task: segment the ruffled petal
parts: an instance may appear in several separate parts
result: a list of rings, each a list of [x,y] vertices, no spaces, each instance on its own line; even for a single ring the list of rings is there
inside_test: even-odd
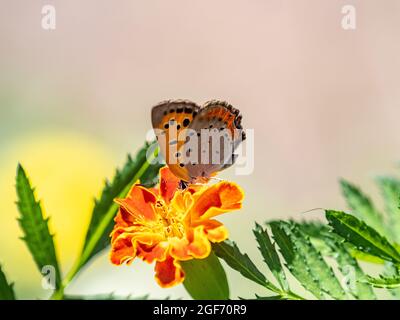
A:
[[[184,219],[188,212],[188,209],[192,206],[193,202],[193,197],[191,193],[190,192],[182,191],[177,191],[172,199],[170,205],[173,209],[176,214],[177,218],[181,219],[184,222],[189,223],[190,219]]]
[[[166,288],[174,286],[183,282],[184,278],[184,273],[178,261],[169,255],[168,254],[164,261],[157,261],[155,267],[155,278],[157,282],[161,287]]]
[[[188,233],[186,238],[173,238],[169,240],[171,244],[170,255],[179,260],[184,261],[189,260],[193,258],[200,259],[206,258],[210,254],[211,250],[211,246],[203,225],[187,230]]]
[[[188,246],[189,244],[189,240],[185,237],[186,238],[180,238],[174,237],[169,240],[169,241],[171,245],[170,251],[170,255],[174,258],[181,261],[191,260],[193,258],[189,253]]]
[[[172,173],[168,167],[164,167],[160,169],[160,174],[159,193],[163,198],[167,204],[169,203],[174,196],[176,190],[178,190],[180,180]]]
[[[156,216],[153,205],[156,203],[157,199],[155,194],[151,190],[139,185],[134,185],[130,191],[125,199],[116,199],[115,202],[125,209],[129,214],[133,215],[133,219],[142,218],[149,220],[155,220]]]
[[[223,213],[240,209],[242,205],[244,194],[242,190],[237,184],[223,181],[213,185],[212,186],[194,194],[194,204],[190,211],[192,221],[201,220],[206,220]]]
[[[211,245],[204,231],[204,226],[198,226],[191,230],[191,231],[188,236],[189,238],[189,244],[187,249],[189,254],[195,258],[198,259],[203,259],[207,257],[210,253],[211,251]]]
[[[114,217],[115,224],[116,226],[123,227],[127,227],[132,226],[134,222],[134,218],[133,215],[128,212],[125,208],[121,207],[120,208],[115,218]]]
[[[212,242],[221,242],[227,239],[229,235],[228,230],[222,223],[216,220],[209,220],[202,222],[202,224],[204,226],[204,230],[207,235],[207,238]]]
[[[144,261],[148,263],[151,263],[155,261],[161,261],[165,260],[167,252],[169,247],[169,243],[165,241],[157,244],[153,246],[149,246],[144,244],[137,243],[137,256],[139,257]]]
[[[145,245],[149,246],[153,246],[157,244],[162,241],[163,241],[164,238],[162,234],[153,232],[147,230],[143,231],[139,231],[140,228],[136,228],[136,230],[134,234],[134,239],[138,242]]]
[[[132,238],[132,234],[123,233],[118,235],[116,235],[116,239],[112,242],[112,246],[110,254],[110,259],[112,263],[116,265],[120,265],[124,263],[128,264],[132,262],[136,255],[136,249],[133,243]]]

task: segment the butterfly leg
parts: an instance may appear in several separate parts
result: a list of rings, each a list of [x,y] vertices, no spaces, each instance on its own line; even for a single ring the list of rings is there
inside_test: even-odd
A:
[[[182,180],[180,180],[179,185],[179,189],[184,190],[188,187],[188,183]]]

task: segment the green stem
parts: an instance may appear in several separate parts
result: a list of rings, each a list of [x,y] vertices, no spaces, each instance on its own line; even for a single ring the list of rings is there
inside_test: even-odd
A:
[[[306,300],[306,299],[302,297],[291,291],[285,291],[281,290],[271,283],[269,282],[268,282],[264,284],[264,287],[273,292],[276,293],[286,299],[295,300]]]
[[[286,293],[286,291],[281,293],[283,297],[285,297],[291,300],[306,300],[306,299],[302,297],[291,291],[287,291]]]
[[[112,203],[112,204],[95,230],[78,260],[76,261],[71,269],[65,277],[62,282],[60,288],[55,291],[50,299],[59,300],[63,299],[64,294],[64,290],[69,284],[80,270],[90,259],[93,251],[107,228],[107,227],[114,217],[118,207],[117,203]],[[155,159],[157,155],[157,151],[152,154],[151,158],[144,162],[144,163],[136,174],[132,180],[134,184],[147,171],[150,166],[150,163]],[[118,196],[119,198],[125,197],[131,188],[131,184],[128,184]]]

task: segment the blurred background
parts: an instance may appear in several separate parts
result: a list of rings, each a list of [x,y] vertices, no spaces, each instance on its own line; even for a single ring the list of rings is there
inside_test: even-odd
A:
[[[246,192],[244,209],[221,218],[228,225],[232,238],[263,267],[251,231],[254,223],[276,218],[321,219],[322,212],[300,213],[316,207],[345,209],[337,181],[342,176],[361,186],[372,195],[377,195],[373,180],[377,174],[398,173],[400,156],[400,92],[399,88],[400,60],[400,2],[396,0],[375,1],[371,0],[321,0],[183,1],[92,0],[82,1],[0,0],[0,261],[10,280],[14,281],[18,297],[31,299],[47,297],[49,292],[41,288],[41,278],[23,242],[16,218],[14,179],[17,163],[21,162],[27,171],[48,215],[64,273],[68,270],[80,250],[95,196],[101,191],[105,177],[112,177],[115,167],[123,164],[127,153],[133,153],[141,146],[150,127],[150,108],[159,101],[172,98],[186,98],[201,103],[214,98],[226,100],[242,111],[244,126],[255,130],[255,170],[251,176],[235,176],[233,168],[223,172],[222,177],[238,182]],[[113,267],[105,251],[67,288],[69,293],[108,293],[139,295],[149,293],[151,297],[187,297],[184,288],[160,289],[153,280],[153,267],[137,260],[129,267]],[[227,268],[233,298],[260,292],[259,288]],[[47,4],[54,5],[56,10],[56,30],[43,30],[41,8]],[[356,8],[356,30],[342,29],[342,7],[348,3]]]

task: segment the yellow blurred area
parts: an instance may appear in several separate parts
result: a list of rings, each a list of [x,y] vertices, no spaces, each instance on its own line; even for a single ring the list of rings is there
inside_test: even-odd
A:
[[[41,200],[45,215],[51,217],[49,224],[52,232],[55,236],[56,249],[63,272],[67,272],[76,256],[80,252],[93,204],[94,192],[100,193],[105,177],[110,176],[114,168],[112,154],[101,143],[86,136],[75,133],[59,131],[48,131],[19,137],[3,150],[0,162],[0,223],[1,227],[0,240],[0,261],[10,280],[16,282],[16,290],[19,298],[24,297],[40,296],[48,294],[41,287],[41,277],[23,241],[19,239],[22,234],[17,221],[18,213],[15,203],[16,198],[15,187],[15,173],[18,162],[22,164],[36,190],[37,197]]]

